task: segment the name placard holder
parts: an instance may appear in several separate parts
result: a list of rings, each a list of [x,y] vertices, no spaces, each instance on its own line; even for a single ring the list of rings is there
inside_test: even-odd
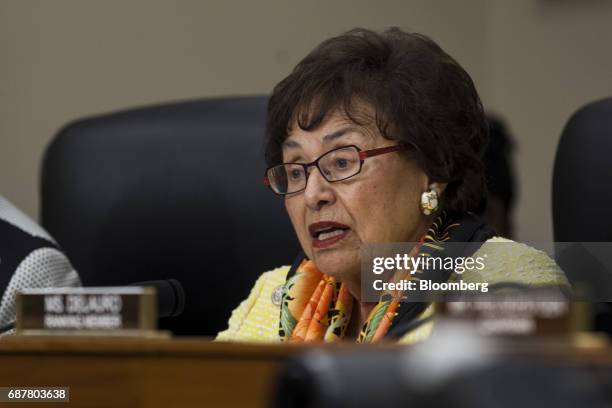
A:
[[[583,302],[574,302],[560,296],[554,296],[543,290],[534,289],[523,291],[494,293],[483,296],[464,297],[461,301],[440,302],[436,303],[436,309],[440,316],[454,320],[461,320],[465,322],[471,322],[480,334],[510,337],[526,337],[553,338],[568,337],[585,331],[587,327],[588,306]]]
[[[154,288],[144,287],[94,287],[90,288],[67,288],[23,289],[16,296],[16,323],[15,330],[17,335],[29,335],[109,336],[160,336],[157,327],[156,292]]]

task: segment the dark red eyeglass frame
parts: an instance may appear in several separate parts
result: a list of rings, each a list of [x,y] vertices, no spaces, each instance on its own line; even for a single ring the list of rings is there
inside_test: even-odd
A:
[[[325,180],[331,183],[342,181],[355,176],[361,172],[364,160],[371,157],[407,149],[407,146],[403,145],[397,145],[378,148],[362,151],[358,146],[352,145],[346,145],[328,151],[320,156],[315,160],[309,163],[281,163],[267,168],[263,180],[264,185],[271,189],[276,194],[282,196],[299,192],[305,190],[308,180],[308,168],[314,166],[318,168]],[[352,147],[357,150],[360,163],[359,171],[352,175],[343,179],[335,180],[331,181],[327,179],[321,170],[318,166],[318,163],[321,158],[334,151],[348,148]],[[303,166],[306,176],[305,188],[289,193],[277,193],[271,186],[270,180],[267,175],[268,171],[273,168],[282,165],[287,165],[290,164]]]

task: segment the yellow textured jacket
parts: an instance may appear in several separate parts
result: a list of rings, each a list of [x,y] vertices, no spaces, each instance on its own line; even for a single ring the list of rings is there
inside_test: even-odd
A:
[[[462,276],[463,282],[482,282],[482,276],[486,276],[486,280],[489,284],[513,282],[533,286],[556,285],[569,285],[564,274],[554,261],[545,253],[523,244],[499,237],[495,237],[486,241],[472,256],[477,257],[487,254],[486,270],[480,271],[466,271]],[[264,273],[257,280],[248,297],[232,312],[227,329],[219,333],[216,340],[225,341],[254,342],[280,342],[279,332],[280,306],[273,302],[272,297],[276,288],[284,284],[290,267],[284,266]],[[411,344],[427,338],[434,324],[433,320],[404,335],[400,340],[401,343]],[[433,313],[433,307],[428,307],[419,318],[427,317]],[[492,245],[497,243],[506,243],[503,245]]]

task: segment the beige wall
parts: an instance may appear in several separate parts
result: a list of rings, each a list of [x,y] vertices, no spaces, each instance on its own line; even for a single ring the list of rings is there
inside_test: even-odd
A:
[[[58,128],[74,118],[121,108],[164,101],[218,95],[267,93],[305,53],[321,40],[355,26],[381,28],[393,25],[429,34],[462,63],[472,75],[486,105],[507,117],[520,145],[517,162],[522,180],[522,200],[517,212],[520,238],[549,239],[551,235],[549,194],[552,157],[562,124],[575,107],[590,99],[611,93],[612,53],[607,52],[612,32],[612,8],[594,0],[474,0],[290,1],[233,2],[225,1],[97,0],[0,0],[0,192],[34,216],[38,213],[38,169],[44,148]]]
[[[563,127],[569,117],[578,107],[592,100],[612,95],[612,2],[597,0],[489,0],[486,36],[485,86],[487,90],[485,105],[501,113],[507,118],[519,144],[516,159],[516,165],[520,179],[521,196],[517,210],[517,231],[520,239],[541,242],[552,239],[551,197],[552,169],[555,151]]]
[[[428,33],[450,50],[479,78],[482,74],[484,41],[481,34],[484,21],[483,0],[463,1],[464,7],[453,0],[435,3],[428,0],[366,1],[252,1],[96,0],[0,0],[0,192],[34,216],[38,213],[38,171],[43,150],[57,129],[70,120],[86,115],[153,102],[217,95],[266,93],[314,46],[325,38],[356,26],[379,28],[395,25]]]

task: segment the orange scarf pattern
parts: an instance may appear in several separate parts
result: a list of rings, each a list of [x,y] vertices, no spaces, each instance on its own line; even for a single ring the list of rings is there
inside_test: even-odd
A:
[[[283,288],[279,333],[281,340],[291,342],[312,342],[319,341],[332,342],[342,340],[349,324],[355,301],[353,297],[348,291],[345,284],[336,281],[336,279],[319,271],[312,260],[304,259],[297,268],[295,274],[288,279]],[[368,343],[377,342],[384,338],[391,327],[400,305],[403,293],[399,292],[385,292],[381,297],[364,324],[357,339],[357,343]],[[426,234],[413,250],[419,252],[425,242],[443,242],[449,240],[449,231],[459,225],[458,223],[446,222],[444,213],[432,225]],[[407,271],[400,276],[394,276],[394,279],[406,279]]]
[[[281,310],[281,336],[283,340],[291,342],[309,342],[320,341],[333,342],[343,339],[350,321],[352,311],[355,301],[343,283],[338,283],[336,279],[320,272],[312,260],[303,260],[295,274],[287,283],[285,288],[287,292],[283,299],[284,304]],[[360,333],[357,342],[372,342],[379,341],[386,334],[390,327],[399,304],[399,299],[385,294],[379,303],[375,306]],[[306,298],[308,301],[299,301]]]

